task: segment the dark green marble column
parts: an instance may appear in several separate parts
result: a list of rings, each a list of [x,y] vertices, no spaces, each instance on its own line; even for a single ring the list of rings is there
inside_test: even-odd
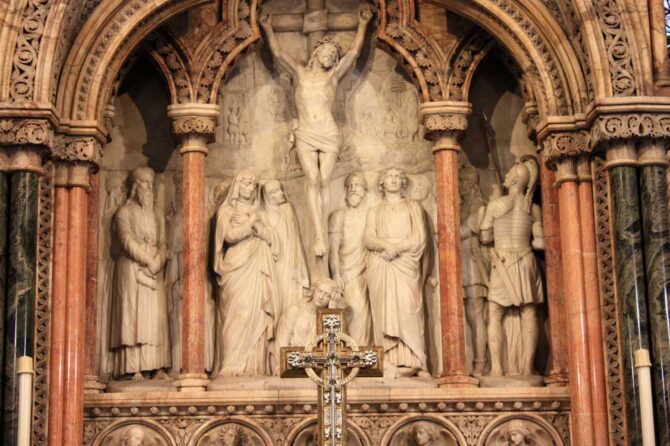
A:
[[[612,209],[614,224],[614,236],[616,275],[622,343],[622,355],[624,362],[624,381],[626,393],[626,406],[629,440],[629,445],[642,445],[638,384],[634,358],[635,351],[639,349],[649,349],[648,315],[646,303],[643,248],[639,200],[637,168],[633,165],[625,164],[613,164],[609,169],[610,174]],[[621,155],[617,155],[614,163],[621,161]],[[628,159],[635,161],[634,151]],[[608,152],[608,162],[612,161]]]
[[[668,317],[670,313],[670,235],[668,218],[667,171],[666,151],[652,141],[644,143],[640,151],[640,183],[647,289],[647,296],[649,311],[650,333],[653,370],[653,385],[656,422],[656,437],[658,444],[670,445],[670,321]]]
[[[0,370],[4,370],[4,336],[5,312],[6,290],[7,257],[8,225],[9,198],[8,181],[8,176],[5,172],[0,172]],[[0,407],[4,407],[2,391],[0,393]],[[2,388],[2,377],[0,374],[0,388]],[[3,418],[1,411],[0,413],[0,426]]]
[[[34,356],[35,281],[36,259],[36,243],[38,188],[38,174],[31,172],[15,172],[10,175],[9,182],[10,196],[7,283],[4,345],[4,369],[3,444],[10,445],[16,444],[16,413],[18,402],[17,376],[16,374],[17,358],[21,356]]]

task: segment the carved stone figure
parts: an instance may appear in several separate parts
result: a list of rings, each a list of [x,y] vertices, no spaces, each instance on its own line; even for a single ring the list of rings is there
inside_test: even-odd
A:
[[[295,101],[298,117],[297,127],[294,132],[297,153],[300,163],[307,178],[307,200],[315,230],[314,253],[318,258],[326,254],[327,246],[323,225],[325,213],[329,208],[330,199],[329,186],[331,176],[342,141],[342,135],[333,115],[338,83],[354,65],[363,46],[366,28],[373,15],[372,10],[368,7],[359,11],[359,25],[351,50],[342,56],[339,45],[333,39],[325,38],[317,43],[307,64],[303,66],[291,58],[287,52],[281,50],[271,25],[270,16],[264,16],[259,21],[265,31],[270,49],[280,66],[288,72],[296,82]]]
[[[147,167],[133,169],[130,177],[131,189],[129,198],[117,211],[114,218],[114,230],[120,249],[115,265],[111,317],[111,337],[110,346],[114,353],[114,376],[133,374],[134,381],[143,379],[142,371],[160,370],[159,375],[164,377],[164,368],[171,366],[167,308],[167,300],[163,275],[163,270],[167,256],[164,217],[157,212],[154,206],[154,171]]]
[[[169,242],[170,250],[166,268],[166,283],[168,298],[168,307],[172,362],[171,375],[178,375],[182,365],[182,292],[183,264],[182,257],[184,248],[183,239],[182,198],[182,172],[176,172],[173,177],[175,195],[169,222]]]
[[[114,215],[120,206],[125,202],[127,195],[125,184],[126,179],[125,175],[116,175],[112,173],[108,173],[105,180],[105,190],[107,194],[102,212],[100,239],[100,260],[97,314],[98,327],[98,362],[99,372],[101,376],[111,375],[113,371],[113,356],[110,350],[110,324],[111,300],[113,285],[114,265],[119,252],[119,247],[113,232],[113,221]]]
[[[283,187],[278,180],[270,180],[263,185],[262,192],[265,215],[277,238],[279,244],[276,262],[277,278],[277,289],[280,305],[275,315],[277,320],[287,308],[299,302],[304,300],[304,295],[310,285],[309,274],[297,218],[292,204],[288,201]]]
[[[234,179],[227,196],[217,212],[215,238],[214,270],[217,275],[218,289],[215,362],[213,372],[214,376],[246,376],[265,375],[269,374],[268,353],[268,341],[273,338],[273,317],[279,305],[277,297],[275,260],[278,256],[279,242],[260,209],[260,196],[257,176],[252,171],[242,171]]]
[[[507,442],[507,446],[524,446],[528,445],[527,440],[530,435],[530,431],[524,422],[520,420],[514,420],[509,422],[505,430],[505,435]]]
[[[374,343],[384,347],[385,374],[391,377],[420,375],[428,377],[424,320],[423,287],[425,277],[424,254],[427,236],[423,210],[419,203],[404,197],[408,184],[408,178],[403,169],[391,167],[381,174],[378,185],[383,201],[378,205],[370,209],[367,216],[364,243],[369,252],[366,276],[368,285],[373,323]]]
[[[433,422],[425,421],[417,421],[402,430],[394,436],[390,443],[391,446],[455,446],[458,444],[452,434],[446,429]]]
[[[512,419],[501,424],[491,431],[483,444],[499,446],[553,446],[560,443],[555,440],[552,435],[547,429],[535,422],[527,419]]]
[[[288,308],[286,312],[281,317],[277,327],[275,342],[277,348],[289,346],[303,345],[305,342],[314,338],[317,332],[316,316],[318,308],[338,308],[341,304],[342,292],[340,286],[333,280],[326,278],[318,278],[313,281],[312,288],[312,295],[310,300],[297,303]]]
[[[121,437],[120,446],[145,446],[146,436],[143,426],[132,425],[127,427]]]
[[[297,435],[291,446],[318,446],[318,441],[317,426],[312,426],[306,428],[301,432]],[[346,442],[346,446],[361,446],[362,442],[361,441],[356,433],[349,429],[347,435]]]
[[[214,428],[203,436],[197,443],[198,446],[220,445],[223,446],[262,446],[264,443],[258,435],[250,429],[239,424],[233,423],[227,423]]]
[[[479,237],[479,231],[486,209],[479,185],[479,175],[473,167],[464,167],[460,169],[459,182],[459,188],[461,200],[461,261],[462,283],[464,294],[466,319],[472,333],[474,354],[473,375],[480,376],[484,373],[486,364],[486,347],[487,337],[486,332],[485,311],[486,299],[488,292],[489,266],[488,255],[481,247]]]
[[[329,220],[329,230],[330,240],[329,259],[331,274],[343,290],[344,304],[347,309],[347,332],[361,345],[370,345],[372,324],[367,286],[365,276],[367,251],[363,245],[363,238],[365,231],[367,209],[362,206],[368,190],[367,183],[362,173],[354,172],[345,179],[346,201],[346,206],[331,213]]]
[[[490,376],[502,376],[505,372],[503,365],[503,345],[505,338],[503,327],[503,318],[510,309],[518,309],[521,320],[521,330],[517,344],[518,352],[510,351],[508,346],[507,358],[516,358],[516,364],[508,365],[507,370],[516,369],[521,376],[533,376],[533,364],[538,341],[539,331],[537,312],[537,306],[545,300],[540,273],[533,249],[544,249],[544,243],[540,207],[532,203],[533,193],[537,182],[538,166],[533,158],[515,164],[505,177],[503,186],[507,189],[508,194],[489,202],[480,229],[480,239],[485,243],[493,242],[494,246],[491,255],[492,268],[490,276],[488,298],[488,342],[491,360]]]

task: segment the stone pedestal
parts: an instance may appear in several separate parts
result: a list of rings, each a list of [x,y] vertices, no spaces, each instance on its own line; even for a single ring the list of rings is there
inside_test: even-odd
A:
[[[213,140],[220,109],[215,105],[193,104],[169,106],[168,115],[172,120],[173,133],[179,141],[179,148],[183,161],[183,227],[184,231],[182,313],[182,370],[176,385],[180,391],[205,391],[208,382],[205,370],[204,320],[206,291],[206,256],[205,203],[205,162],[207,154],[207,144]]]

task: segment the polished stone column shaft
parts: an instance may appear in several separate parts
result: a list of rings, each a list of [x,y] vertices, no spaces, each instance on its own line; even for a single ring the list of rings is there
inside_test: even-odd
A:
[[[57,164],[54,194],[53,241],[53,247],[51,317],[50,353],[49,360],[49,391],[48,444],[54,446],[63,444],[63,407],[65,391],[65,351],[67,280],[68,219],[69,199],[69,189],[58,180],[67,176],[67,170],[63,171],[63,166]]]
[[[558,192],[554,186],[555,180],[555,173],[548,169],[545,163],[541,161],[540,174],[543,219],[546,287],[547,287],[547,303],[549,312],[551,368],[544,382],[549,386],[568,386],[568,350],[567,339],[565,335],[565,311],[561,254],[560,223],[560,217],[558,203]]]
[[[609,436],[606,384],[606,374],[604,362],[604,344],[602,324],[602,312],[597,257],[597,252],[591,163],[588,158],[584,157],[577,161],[577,170],[579,181],[580,222],[582,242],[582,250],[588,333],[589,354],[590,358],[591,382],[595,444],[607,444]]]
[[[69,192],[68,230],[67,273],[66,335],[65,340],[65,360],[66,364],[65,389],[63,440],[65,444],[80,444],[83,437],[83,403],[85,326],[86,314],[86,295],[85,291],[86,279],[86,263],[87,209],[88,200],[87,191],[84,187],[72,187]]]
[[[219,106],[202,104],[171,105],[168,109],[168,115],[172,120],[172,131],[179,141],[179,147],[183,162],[183,238],[184,248],[183,253],[182,324],[182,371],[176,384],[180,391],[204,391],[208,382],[205,372],[205,328],[204,324],[206,291],[206,263],[205,180],[205,164],[207,153],[207,144],[213,140],[219,114]]]
[[[667,169],[668,165],[666,151],[662,142],[648,140],[643,142],[639,149],[640,181],[644,250],[649,318],[652,353],[655,415],[656,421],[656,438],[659,444],[670,444],[670,262],[670,233],[668,219]]]
[[[574,445],[595,445],[592,398],[590,379],[590,353],[588,335],[587,312],[584,271],[582,255],[582,243],[580,206],[576,167],[572,158],[557,162],[556,184],[558,189],[563,270],[563,286],[565,290],[566,326],[569,350],[569,369],[571,404],[572,431]]]
[[[8,222],[9,206],[9,186],[8,181],[9,175],[0,171],[0,370],[4,370],[4,344],[6,295],[7,283],[6,279],[7,269],[9,220]],[[3,400],[3,392],[0,392],[0,407],[4,407]],[[2,414],[0,411],[0,426],[2,422]],[[0,378],[0,387],[2,382],[2,378]]]
[[[646,291],[640,213],[637,168],[637,156],[633,142],[622,141],[613,143],[607,151],[607,167],[609,171],[613,219],[617,294],[620,320],[622,353],[623,360],[625,396],[629,442],[633,445],[642,445],[639,393],[634,355],[637,350],[649,350],[649,339],[648,314],[646,302]]]
[[[20,356],[34,357],[35,302],[35,287],[37,220],[39,180],[36,172],[17,171],[10,174],[9,185],[10,196],[7,283],[4,340],[4,369],[3,444],[16,444],[16,437],[18,401],[17,362]]]

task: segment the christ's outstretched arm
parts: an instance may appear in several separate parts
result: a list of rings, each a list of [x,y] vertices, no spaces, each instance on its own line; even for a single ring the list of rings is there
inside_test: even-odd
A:
[[[352,68],[359,56],[364,43],[365,34],[368,24],[374,15],[372,9],[368,6],[359,10],[358,15],[359,23],[352,47],[341,59],[335,70],[335,77],[338,81],[346,75],[348,71]]]
[[[278,62],[280,66],[290,73],[292,76],[296,76],[300,65],[296,62],[286,53],[280,48],[279,43],[271,24],[271,16],[267,14],[260,17],[259,23],[265,32],[270,50],[273,55]]]

